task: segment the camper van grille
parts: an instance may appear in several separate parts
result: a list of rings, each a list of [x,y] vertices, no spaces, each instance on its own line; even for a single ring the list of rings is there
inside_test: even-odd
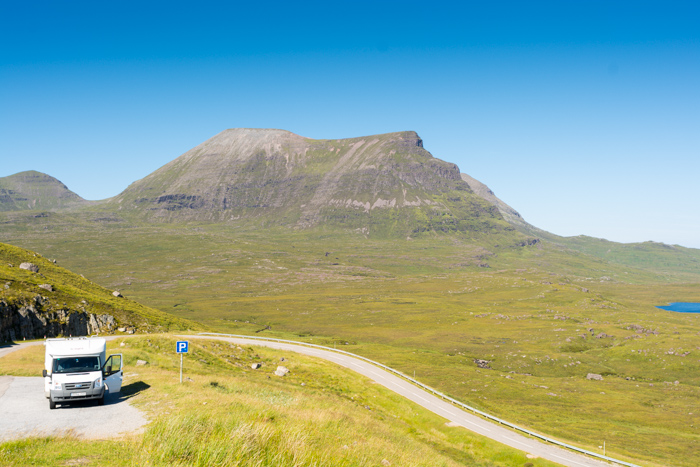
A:
[[[91,389],[92,387],[92,382],[79,382],[75,383],[66,383],[64,386],[65,390],[80,390]]]

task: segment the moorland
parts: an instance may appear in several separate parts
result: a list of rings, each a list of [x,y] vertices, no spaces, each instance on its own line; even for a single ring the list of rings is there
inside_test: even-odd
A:
[[[608,455],[646,465],[694,466],[700,454],[700,436],[695,422],[700,401],[700,316],[660,310],[655,306],[678,301],[700,301],[700,251],[652,242],[626,245],[588,237],[562,238],[529,225],[472,189],[444,163],[431,161],[413,135],[382,138],[358,160],[363,140],[313,143],[316,153],[287,142],[293,154],[308,154],[318,164],[289,167],[289,161],[248,145],[243,148],[256,157],[226,156],[239,163],[229,176],[238,180],[228,187],[245,186],[242,203],[221,214],[222,206],[232,202],[232,189],[205,190],[197,177],[182,178],[182,174],[223,172],[221,168],[196,171],[211,145],[194,150],[171,164],[103,203],[76,204],[60,209],[9,209],[2,213],[0,241],[34,250],[102,286],[116,290],[144,305],[217,332],[281,337],[339,347],[389,365],[455,398],[507,420],[593,451],[605,442]],[[385,201],[378,209],[363,209],[371,200],[360,199],[371,185],[367,180],[379,180],[371,197]],[[354,174],[360,173],[361,188],[350,194]],[[293,202],[276,204],[275,197],[287,200],[296,190],[301,196]],[[422,168],[430,167],[430,176],[406,177]],[[341,173],[338,168],[355,164],[355,172]]]

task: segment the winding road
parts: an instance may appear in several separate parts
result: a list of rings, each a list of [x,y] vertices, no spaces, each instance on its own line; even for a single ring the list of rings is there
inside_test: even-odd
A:
[[[187,339],[208,339],[219,340],[241,345],[255,345],[294,352],[326,360],[350,369],[369,378],[394,392],[399,394],[455,424],[499,442],[537,457],[543,458],[570,467],[599,467],[617,465],[599,460],[546,443],[520,434],[495,423],[472,414],[371,363],[345,354],[308,346],[284,342],[238,337],[228,337],[216,335],[180,335],[176,337]]]

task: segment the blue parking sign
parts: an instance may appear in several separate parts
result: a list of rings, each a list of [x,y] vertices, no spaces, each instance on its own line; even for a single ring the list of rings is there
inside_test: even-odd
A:
[[[177,353],[187,353],[188,351],[188,341],[177,341],[176,345],[176,349]]]

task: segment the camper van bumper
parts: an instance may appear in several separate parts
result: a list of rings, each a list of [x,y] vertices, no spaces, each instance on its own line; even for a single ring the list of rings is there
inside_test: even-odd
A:
[[[50,398],[55,402],[61,402],[81,400],[98,399],[103,397],[105,389],[104,385],[95,389],[92,383],[75,383],[77,384],[64,385],[68,388],[63,388],[59,390],[50,389]]]

